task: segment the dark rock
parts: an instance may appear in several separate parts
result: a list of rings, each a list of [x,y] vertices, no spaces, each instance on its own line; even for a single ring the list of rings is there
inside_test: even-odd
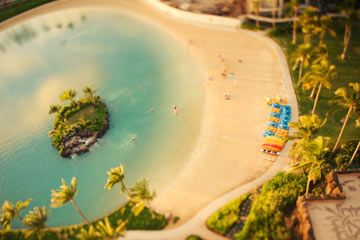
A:
[[[308,210],[307,211],[306,203],[305,199],[303,197],[299,197],[297,201],[296,208],[292,217],[293,227],[294,230],[296,235],[297,235],[298,239],[307,240],[315,240],[314,233],[312,226],[311,221]]]
[[[89,151],[92,145],[96,143],[98,138],[102,137],[106,132],[109,128],[109,116],[106,116],[105,121],[102,128],[97,132],[93,132],[87,129],[83,130],[80,131],[76,133],[70,134],[63,139],[62,146],[61,156],[64,157],[70,157],[75,154],[78,155]]]

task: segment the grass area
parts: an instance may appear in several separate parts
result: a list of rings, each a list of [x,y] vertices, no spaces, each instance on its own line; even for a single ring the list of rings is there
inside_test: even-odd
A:
[[[285,225],[285,218],[286,214],[291,212],[295,205],[297,197],[303,193],[304,193],[306,185],[306,177],[302,174],[280,173],[262,187],[261,192],[258,196],[256,196],[242,230],[234,236],[237,240],[243,240],[272,239],[274,240],[283,239],[291,239],[291,233]]]
[[[128,220],[126,227],[127,230],[158,230],[163,229],[167,225],[168,221],[163,215],[155,213],[154,217],[151,213],[148,208],[144,209],[141,214],[135,217],[131,212],[131,207],[127,204],[116,211],[106,216],[109,218],[110,224],[115,228],[117,221],[122,220]],[[66,239],[71,240],[80,239],[76,237],[82,227],[88,228],[90,226],[86,224],[79,224],[65,227],[56,227],[45,229],[44,234],[42,240],[55,240]],[[0,231],[0,239],[13,240],[23,240],[28,239],[35,240],[38,238],[30,238],[25,236],[26,230],[11,230],[9,231]],[[92,222],[91,224],[95,227],[97,223],[105,218],[105,217]]]
[[[73,113],[72,115],[67,117],[67,124],[72,124],[77,122],[83,119],[85,119],[90,121],[94,121],[103,122],[106,116],[106,112],[104,108],[102,106],[92,105],[87,105],[85,108],[81,109],[77,112]]]
[[[335,65],[337,69],[338,77],[332,83],[332,90],[323,89],[320,95],[319,101],[317,109],[317,114],[323,118],[325,117],[327,112],[332,112],[329,116],[327,124],[321,129],[319,134],[322,135],[331,137],[334,142],[340,131],[342,124],[341,120],[345,117],[347,110],[343,110],[334,112],[335,108],[339,109],[330,102],[334,97],[334,93],[337,88],[347,86],[351,82],[360,82],[360,25],[354,26],[351,42],[351,46],[348,52],[348,58],[345,62],[339,58],[343,48],[343,32],[344,34],[343,24],[339,22],[334,22],[334,27],[332,28],[336,30],[337,35],[334,39],[334,37],[327,36],[325,40],[328,48],[330,62]],[[270,35],[282,46],[282,47],[290,63],[290,57],[297,47],[291,44],[291,30],[287,31],[278,31]],[[300,113],[302,115],[310,113],[313,106],[313,100],[309,98],[310,92],[306,92],[299,87],[294,86],[297,95]],[[356,129],[354,125],[354,121],[350,121],[347,125],[342,138],[343,143],[347,140],[358,139],[360,135],[360,129]],[[297,82],[298,72],[290,69],[294,81]],[[303,40],[303,39],[300,33],[299,40],[300,44]]]
[[[231,201],[212,214],[208,219],[206,223],[207,227],[211,230],[216,232],[220,234],[224,234],[229,231],[229,230],[234,224],[238,219],[239,217],[240,208],[242,204],[250,195],[251,194],[245,194]]]
[[[22,3],[16,4],[13,5],[0,10],[0,22],[2,22],[21,13],[22,13],[31,9],[50,2],[57,1],[55,0],[29,0]]]
[[[199,236],[195,235],[191,235],[187,237],[186,240],[202,240],[204,239]]]

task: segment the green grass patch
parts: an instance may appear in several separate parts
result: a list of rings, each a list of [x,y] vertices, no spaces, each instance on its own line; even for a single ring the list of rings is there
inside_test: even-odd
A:
[[[212,214],[208,219],[206,223],[207,227],[211,230],[216,232],[220,234],[225,234],[235,223],[238,220],[239,216],[240,208],[242,204],[250,195],[251,194],[245,194],[231,201]]]
[[[199,236],[195,235],[191,235],[187,237],[186,240],[202,240],[204,239]]]
[[[55,0],[30,0],[20,3],[11,5],[2,9],[0,9],[0,22],[2,22],[21,13],[22,13],[31,9],[50,2],[57,1]]]
[[[296,200],[298,196],[304,193],[306,185],[306,178],[302,173],[301,175],[289,173],[279,173],[271,180],[263,186],[260,194],[255,198],[250,211],[243,228],[240,232],[235,235],[235,238],[239,240],[251,240],[266,239],[270,240],[287,239],[291,239],[291,233],[285,225],[285,219],[286,213],[290,212],[295,206]]]
[[[319,101],[316,111],[323,119],[329,111],[331,113],[328,118],[327,124],[320,130],[319,135],[330,136],[334,142],[340,131],[342,124],[341,120],[345,117],[347,110],[339,110],[339,108],[331,103],[334,98],[334,93],[337,88],[346,86],[347,88],[349,82],[358,82],[360,74],[360,28],[359,24],[354,26],[351,41],[351,46],[348,52],[347,60],[343,61],[339,58],[343,48],[343,37],[344,31],[342,22],[334,22],[333,27],[337,33],[337,37],[326,36],[325,41],[328,47],[328,50],[330,62],[336,66],[338,77],[332,81],[332,90],[323,89],[320,94]],[[277,41],[283,49],[287,57],[294,83],[297,83],[298,77],[298,71],[293,71],[290,62],[291,56],[297,47],[291,43],[291,31],[274,31],[271,35],[275,41]],[[299,105],[300,114],[302,115],[311,113],[313,105],[313,100],[309,98],[310,92],[302,89],[294,84],[295,89]],[[360,129],[355,128],[354,121],[350,121],[347,125],[342,138],[344,142],[348,140],[358,139],[360,135]],[[303,39],[301,33],[299,36],[298,43],[302,43]]]

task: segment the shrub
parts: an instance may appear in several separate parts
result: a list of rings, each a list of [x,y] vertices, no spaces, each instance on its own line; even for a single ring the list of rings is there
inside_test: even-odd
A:
[[[235,235],[235,238],[239,240],[248,239],[270,239],[278,240],[291,238],[291,233],[285,225],[285,218],[286,212],[295,207],[297,197],[305,191],[306,183],[306,177],[303,175],[288,173],[280,173],[262,187],[262,191],[256,198],[252,206],[243,228],[240,232]]]
[[[208,219],[206,224],[208,228],[220,234],[225,234],[233,225],[238,219],[239,217],[239,213],[241,205],[249,196],[249,194],[245,194],[231,201],[212,214]]]
[[[204,239],[199,236],[195,235],[191,235],[187,237],[186,240],[202,240]]]
[[[358,142],[358,140],[351,140],[353,141],[349,141],[344,144],[343,143],[337,151],[334,157],[334,161],[336,164],[338,169],[345,169],[349,167],[349,165],[348,167],[351,158],[357,146]],[[353,164],[360,164],[360,151],[358,151],[358,152],[354,159]]]

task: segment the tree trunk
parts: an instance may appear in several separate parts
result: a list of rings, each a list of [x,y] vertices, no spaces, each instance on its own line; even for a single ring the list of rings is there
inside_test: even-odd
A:
[[[310,178],[308,178],[307,183],[306,189],[306,193],[304,194],[308,195],[310,186]]]
[[[341,59],[344,60],[346,59],[346,54],[349,46],[351,35],[351,26],[350,24],[346,24],[345,26],[344,41],[344,47],[343,51],[341,55]]]
[[[314,85],[314,87],[312,89],[310,96],[311,99],[313,99],[317,85]]]
[[[272,30],[275,30],[275,17],[276,13],[275,10],[277,4],[276,0],[273,0],[272,16]]]
[[[350,106],[344,122],[343,124],[340,132],[335,145],[332,151],[334,152],[336,149],[339,143],[344,130],[347,123],[350,115],[353,108],[351,105],[351,108]]]
[[[316,109],[319,97],[322,87],[322,83],[321,82],[318,88],[318,89],[314,103],[313,109],[312,110],[312,114],[314,114]]]
[[[302,72],[303,70],[304,61],[302,58],[299,69],[298,81],[297,86],[299,87],[301,83]]]
[[[71,202],[76,210],[85,221],[86,223],[90,224],[90,222],[85,216],[76,203],[74,199],[71,199]]]
[[[353,161],[354,160],[357,153],[359,149],[360,145],[360,140],[352,156],[349,164],[351,165]]]
[[[293,18],[294,18],[293,20],[293,24],[292,39],[292,44],[296,44],[297,42],[297,11],[295,11]]]

